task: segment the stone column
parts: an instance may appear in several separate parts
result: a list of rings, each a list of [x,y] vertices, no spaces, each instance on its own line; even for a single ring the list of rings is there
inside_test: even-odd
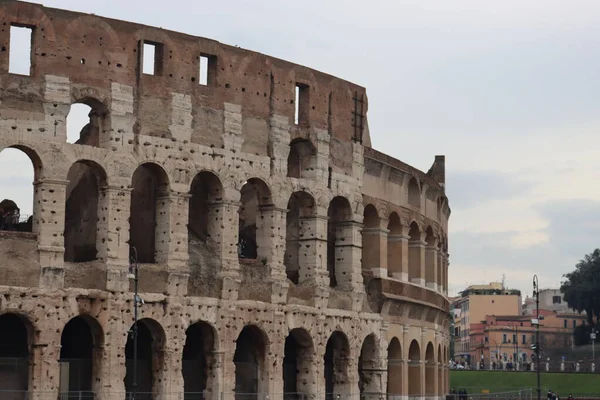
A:
[[[189,268],[187,264],[189,259],[188,246],[188,235],[187,226],[190,194],[171,192],[161,195],[157,200],[157,223],[155,236],[156,250],[156,262],[166,264],[169,272],[167,288],[167,292],[172,295],[182,296],[187,293],[187,287],[189,276]]]
[[[444,292],[444,272],[443,257],[443,253],[441,247],[437,249],[436,260],[437,258],[437,290],[440,294]]]
[[[388,221],[383,218],[379,219],[380,225],[379,227],[362,229],[362,268],[366,271],[370,270],[374,277],[388,277],[388,236],[389,230],[385,228],[387,225]]]
[[[32,346],[33,356],[33,368],[31,369],[30,386],[30,390],[33,394],[32,399],[37,400],[45,400],[53,394],[56,398],[58,395],[60,380],[60,375],[58,361],[60,353],[60,343],[50,343],[44,344],[40,343]]]
[[[224,200],[220,202],[211,204],[211,209],[215,215],[220,215],[220,236],[219,241],[215,241],[216,251],[221,257],[221,265],[220,278],[222,281],[221,298],[224,300],[237,300],[240,281],[241,283],[238,250],[238,243],[239,217],[238,210],[240,205],[239,201]]]
[[[107,270],[106,291],[125,292],[129,290],[129,282],[127,276],[129,261],[129,219],[131,196],[131,189],[114,186],[107,186],[100,189],[99,207],[100,211],[98,226],[98,258],[105,261]]]
[[[301,393],[304,399],[317,399],[318,387],[317,379],[322,378],[322,373],[317,367],[315,358],[313,354],[299,354],[297,360],[298,365],[297,386],[298,393]]]
[[[413,240],[409,242],[409,276],[410,282],[418,285],[425,286],[425,276],[424,272],[425,268],[425,246],[426,244],[420,237],[419,240]]]
[[[179,344],[176,345],[167,343],[164,350],[162,370],[160,375],[154,377],[155,381],[155,386],[161,386],[163,395],[160,399],[169,400],[179,400],[183,398],[184,386],[184,381],[182,371],[182,361],[183,345]],[[163,382],[157,382],[160,378]]]
[[[409,282],[409,241],[410,237],[408,235],[409,228],[403,225],[400,233],[388,235],[388,273],[392,278],[400,280],[404,282]]]
[[[64,284],[64,234],[66,194],[67,180],[41,179],[34,182],[33,224],[32,229],[38,236],[38,247],[40,270],[40,287],[48,289],[61,289]]]
[[[215,351],[208,354],[209,363],[208,379],[204,398],[207,400],[221,400],[221,394],[225,379],[223,374],[224,356],[224,352],[219,352]]]
[[[437,257],[437,253],[438,249],[435,243],[431,244],[427,244],[425,248],[425,272],[426,286],[431,289],[437,291],[438,287],[437,283],[439,279],[438,276]]]
[[[287,209],[281,209],[274,206],[260,206],[260,215],[257,221],[257,231],[256,235],[257,249],[257,255],[259,260],[265,260],[269,268],[272,289],[271,296],[271,302],[277,304],[282,304],[286,302],[287,296],[287,292],[289,285],[283,261],[284,257],[286,243],[285,230]]]
[[[336,279],[340,290],[353,292],[353,310],[361,310],[364,293],[364,288],[361,267],[361,239],[360,232],[362,228],[362,224],[354,221],[340,222],[336,238],[335,248],[336,260]]]

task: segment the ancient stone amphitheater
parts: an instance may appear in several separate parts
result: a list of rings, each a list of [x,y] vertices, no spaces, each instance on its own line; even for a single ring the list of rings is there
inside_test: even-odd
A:
[[[134,352],[132,337],[134,298],[129,266],[138,264],[140,301],[136,366],[138,399],[321,399],[439,397],[448,391],[448,341],[449,321],[447,293],[448,248],[447,227],[450,211],[444,189],[444,156],[437,156],[427,174],[371,148],[365,89],[321,72],[205,38],[17,1],[0,1],[0,149],[15,148],[28,155],[34,169],[32,218],[0,233],[0,399],[124,399],[133,388]],[[18,74],[10,72],[11,32],[24,28],[32,37],[27,72]],[[89,122],[74,143],[68,143],[66,120],[72,106],[79,103],[90,106]]]

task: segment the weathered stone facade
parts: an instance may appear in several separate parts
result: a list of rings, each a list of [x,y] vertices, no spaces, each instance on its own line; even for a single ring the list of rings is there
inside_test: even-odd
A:
[[[440,155],[426,174],[370,148],[365,89],[315,70],[206,39],[145,26],[14,1],[0,1],[0,149],[17,148],[28,155],[35,169],[34,202],[31,232],[0,232],[0,330],[3,336],[0,360],[13,359],[16,367],[0,374],[0,389],[29,391],[34,399],[55,399],[59,391],[93,392],[97,399],[124,399],[132,384],[133,286],[127,275],[132,256],[139,262],[141,296],[138,353],[138,390],[159,399],[223,398],[284,398],[283,393],[297,393],[310,398],[341,398],[393,396],[440,396],[448,391],[448,309],[447,290],[448,252],[447,225],[450,212],[444,192],[444,159]],[[31,74],[9,74],[10,25],[32,28]],[[80,102],[91,107],[90,120],[76,143],[66,143],[66,118],[72,105]],[[155,46],[154,74],[143,73],[143,43]],[[207,61],[207,80],[201,80],[200,57]]]

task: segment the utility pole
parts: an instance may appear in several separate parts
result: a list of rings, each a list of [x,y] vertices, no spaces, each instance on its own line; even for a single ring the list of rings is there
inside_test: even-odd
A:
[[[133,363],[132,392],[129,400],[135,400],[137,396],[138,383],[137,378],[138,344],[138,306],[139,302],[138,289],[139,276],[138,271],[137,252],[136,248],[132,246],[132,255],[130,258],[130,263],[128,277],[129,279],[133,279],[134,283],[134,323],[130,332],[133,337]]]
[[[540,362],[540,350],[539,327],[539,317],[540,319],[539,310],[539,286],[537,274],[533,276],[533,285],[534,293],[536,300],[536,317],[535,321],[536,331],[536,347],[535,351],[536,359],[537,388],[537,399],[541,400],[541,385]]]

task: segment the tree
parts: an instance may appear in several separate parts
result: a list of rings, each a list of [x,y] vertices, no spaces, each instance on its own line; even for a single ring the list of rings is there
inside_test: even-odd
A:
[[[579,261],[576,266],[575,270],[564,275],[566,279],[561,285],[560,289],[564,296],[565,300],[571,308],[579,312],[585,311],[587,315],[587,322],[592,325],[600,318],[600,249],[596,249],[592,253],[585,255],[584,259]]]

